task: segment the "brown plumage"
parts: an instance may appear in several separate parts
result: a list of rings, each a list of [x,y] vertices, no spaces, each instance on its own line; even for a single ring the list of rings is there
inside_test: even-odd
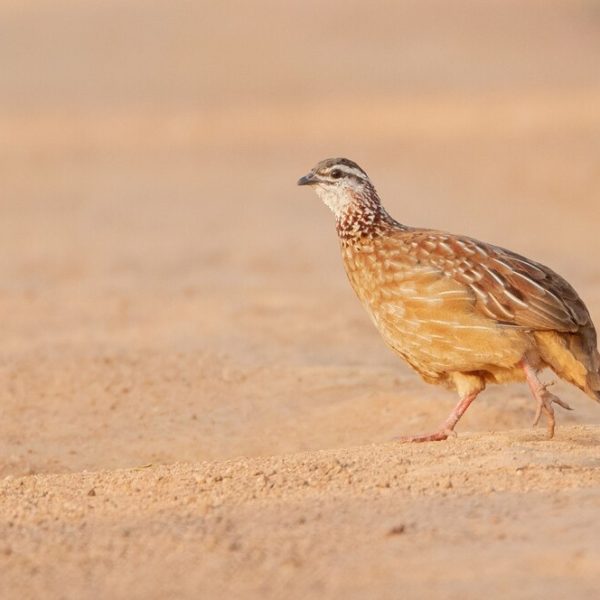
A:
[[[571,285],[549,268],[510,251],[466,237],[431,230],[408,227],[397,222],[385,211],[366,173],[355,163],[346,159],[329,159],[319,163],[309,174],[299,180],[299,185],[314,185],[318,194],[334,213],[345,269],[352,286],[388,345],[411,365],[427,382],[444,384],[456,389],[461,397],[458,404],[436,433],[404,439],[411,441],[445,440],[464,412],[487,383],[526,381],[538,403],[535,424],[543,411],[547,414],[549,437],[554,433],[553,403],[569,408],[564,402],[549,392],[535,374],[547,366],[559,376],[577,386],[595,400],[600,401],[600,358],[596,345],[596,332],[587,308]]]

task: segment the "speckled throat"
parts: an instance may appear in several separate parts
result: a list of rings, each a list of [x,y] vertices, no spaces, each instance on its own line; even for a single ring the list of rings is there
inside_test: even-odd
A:
[[[369,184],[364,193],[358,194],[350,192],[352,200],[342,215],[336,221],[336,229],[342,244],[350,243],[355,240],[364,238],[373,239],[390,233],[390,230],[405,230],[409,228],[392,218],[382,205],[376,190]]]

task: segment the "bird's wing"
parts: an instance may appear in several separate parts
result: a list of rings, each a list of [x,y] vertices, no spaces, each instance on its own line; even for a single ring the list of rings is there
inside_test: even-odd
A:
[[[584,304],[575,291],[564,279],[547,267],[510,251],[465,237],[455,236],[433,231],[414,231],[402,234],[407,245],[420,266],[430,265],[438,269],[446,277],[460,284],[470,292],[475,310],[501,325],[533,330],[553,330],[561,332],[575,332],[592,321]]]

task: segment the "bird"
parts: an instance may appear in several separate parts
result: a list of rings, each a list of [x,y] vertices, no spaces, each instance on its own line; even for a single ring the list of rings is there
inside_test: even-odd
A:
[[[509,250],[462,235],[404,225],[390,217],[366,171],[347,158],[330,158],[320,162],[296,183],[301,186],[311,186],[334,214],[344,268],[352,287],[388,346],[411,366],[428,383],[442,385],[456,391],[460,400],[434,433],[397,438],[404,442],[443,441],[453,434],[458,421],[487,384],[526,382],[536,403],[534,427],[545,414],[548,438],[552,438],[555,430],[555,405],[571,410],[567,403],[549,390],[539,377],[541,371],[548,367],[559,377],[580,389],[593,399],[600,403],[600,359],[595,328],[588,310],[576,291],[565,279],[546,266]]]

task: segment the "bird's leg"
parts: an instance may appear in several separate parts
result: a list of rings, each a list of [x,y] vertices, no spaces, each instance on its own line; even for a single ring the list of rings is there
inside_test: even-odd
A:
[[[478,390],[467,394],[461,399],[436,432],[428,434],[395,438],[399,441],[404,443],[409,442],[417,442],[440,441],[446,440],[451,435],[455,435],[454,428],[462,416],[478,395],[480,390]]]
[[[550,439],[554,436],[555,422],[554,410],[552,404],[555,403],[568,410],[573,410],[568,404],[557,396],[548,391],[548,387],[553,384],[544,384],[540,381],[534,368],[524,359],[521,364],[525,374],[527,383],[533,396],[537,402],[537,406],[533,426],[537,425],[543,411],[546,415],[547,421],[548,438]]]

